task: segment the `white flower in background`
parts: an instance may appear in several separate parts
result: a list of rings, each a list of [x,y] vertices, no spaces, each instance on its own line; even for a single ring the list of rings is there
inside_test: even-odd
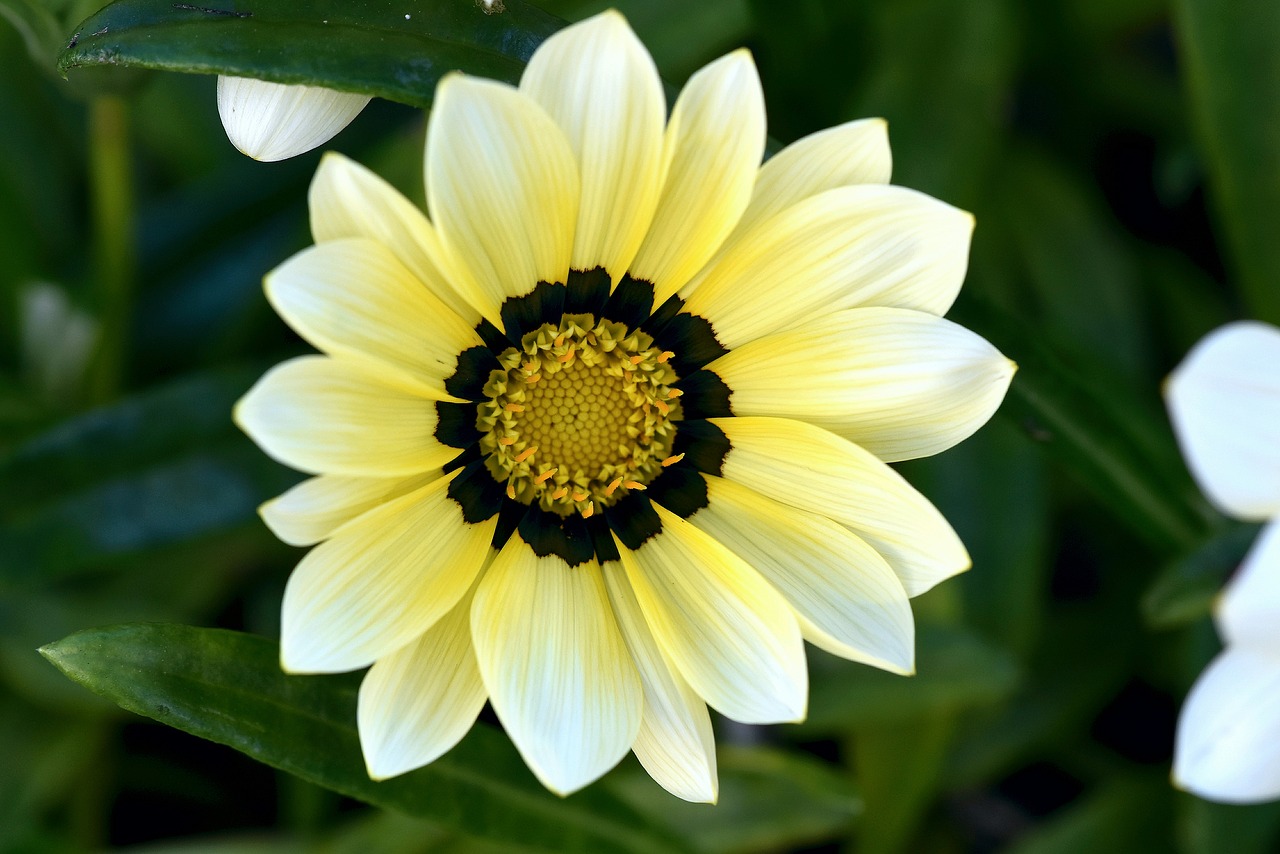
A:
[[[242,153],[259,161],[274,162],[299,155],[322,145],[346,127],[372,99],[368,96],[303,85],[287,85],[249,78],[219,76],[217,90],[219,114],[229,139]]]
[[[62,402],[70,400],[80,386],[98,338],[98,325],[91,317],[74,306],[64,289],[49,282],[38,282],[26,286],[19,297],[21,354],[23,369],[29,385],[47,401]]]
[[[1253,803],[1280,798],[1280,329],[1259,322],[1238,322],[1214,331],[1197,345],[1170,378],[1166,393],[1171,419],[1190,470],[1207,497],[1224,512],[1239,519],[1268,523],[1234,577],[1226,586],[1215,611],[1215,621],[1225,648],[1199,677],[1182,710],[1176,739],[1174,778],[1177,785],[1205,799],[1231,803]]]

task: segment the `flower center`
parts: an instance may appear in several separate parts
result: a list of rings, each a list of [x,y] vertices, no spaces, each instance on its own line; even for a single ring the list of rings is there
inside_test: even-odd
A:
[[[678,378],[667,362],[673,353],[656,349],[648,334],[587,314],[565,315],[557,326],[547,323],[522,337],[520,348],[512,347],[497,357],[502,368],[491,373],[476,414],[488,470],[500,482],[505,482],[508,497],[565,516],[578,513],[587,518],[633,490],[642,490],[664,467],[680,460],[671,451],[680,414],[679,391],[671,386]]]

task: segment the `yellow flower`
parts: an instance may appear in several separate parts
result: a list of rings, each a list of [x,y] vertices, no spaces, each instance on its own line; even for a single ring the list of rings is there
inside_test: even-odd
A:
[[[713,802],[718,787],[709,706],[740,722],[800,721],[808,703],[803,638],[835,654],[904,674],[913,671],[913,625],[908,599],[970,565],[964,548],[941,515],[884,462],[936,453],[983,425],[1003,397],[1014,367],[983,339],[942,318],[964,279],[972,217],[922,194],[888,185],[890,158],[882,121],[855,122],[804,138],[760,167],[766,137],[763,98],[751,55],[739,50],[705,67],[687,83],[668,120],[655,64],[619,14],[610,11],[556,34],[535,53],[518,88],[453,74],[441,83],[427,130],[426,179],[431,221],[369,171],[335,154],[325,157],[311,188],[313,246],[267,276],[267,296],[286,321],[326,355],[301,357],[272,369],[238,405],[237,421],[272,456],[317,475],[262,508],[265,520],[284,541],[315,547],[291,575],[283,606],[282,666],[294,673],[340,672],[372,665],[359,694],[358,722],[369,774],[384,779],[433,761],[466,734],[487,698],[535,775],[563,794],[594,781],[632,749],[657,782],[684,799]]]

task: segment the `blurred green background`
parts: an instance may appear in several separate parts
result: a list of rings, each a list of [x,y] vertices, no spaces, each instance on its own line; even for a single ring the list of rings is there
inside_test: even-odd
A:
[[[1159,396],[1160,381],[1202,334],[1236,316],[1280,320],[1280,7],[1271,0],[701,0],[549,1],[535,4],[571,21],[613,4],[624,10],[672,84],[738,44],[752,48],[764,81],[772,137],[783,142],[853,117],[886,116],[895,158],[894,180],[975,212],[978,223],[966,291],[952,316],[990,338],[1022,366],[1004,410],[977,437],[936,459],[902,465],[903,472],[943,509],[971,548],[974,570],[918,599],[919,676],[902,680],[811,651],[812,703],[807,724],[763,729],[720,725],[723,802],[714,809],[676,803],[628,760],[596,786],[632,808],[638,823],[672,833],[704,852],[784,851],[1247,854],[1280,850],[1280,809],[1213,806],[1172,789],[1168,777],[1177,705],[1217,645],[1207,608],[1253,533],[1218,517],[1197,495],[1176,453]],[[90,0],[0,0],[0,412],[0,851],[507,851],[472,814],[385,813],[121,709],[66,680],[34,650],[83,628],[143,620],[225,627],[275,637],[283,582],[300,553],[276,542],[256,518],[255,507],[299,478],[268,460],[229,423],[230,406],[265,367],[303,348],[265,304],[261,275],[307,242],[305,192],[319,153],[278,164],[251,163],[222,136],[211,77],[138,72],[113,96],[54,72],[54,58],[82,18],[104,4]],[[422,112],[378,100],[329,146],[366,163],[421,203]],[[552,820],[579,801],[547,797],[537,805]],[[511,758],[497,773],[528,776]]]

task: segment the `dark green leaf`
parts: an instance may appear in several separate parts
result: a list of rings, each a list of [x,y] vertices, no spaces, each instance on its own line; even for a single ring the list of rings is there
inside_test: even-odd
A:
[[[1189,795],[1183,795],[1180,800],[1181,816],[1181,851],[1185,854],[1273,854],[1280,846],[1280,804],[1275,803],[1247,806],[1210,803]]]
[[[545,791],[533,778],[503,734],[479,724],[464,741],[441,760],[410,774],[380,784],[369,779],[362,761],[355,726],[355,694],[358,682],[354,677],[287,676],[279,669],[277,645],[262,638],[228,631],[155,624],[140,624],[85,631],[43,648],[41,652],[67,676],[129,710],[218,743],[227,744],[256,759],[343,794],[521,850],[650,852],[657,854],[683,850],[678,843],[650,825],[598,786],[562,800]]]
[[[1238,566],[1259,532],[1259,525],[1238,524],[1228,528],[1191,553],[1166,567],[1147,591],[1142,600],[1143,615],[1152,628],[1171,628],[1191,622],[1208,614],[1212,603],[1230,574]]]
[[[718,751],[720,793],[717,805],[693,804],[674,800],[638,768],[610,779],[610,785],[639,810],[693,842],[699,850],[716,854],[742,854],[789,850],[827,840],[847,831],[862,811],[862,801],[850,781],[815,759],[773,749],[726,746]]]
[[[858,827],[858,849],[861,854],[896,854],[913,850],[909,845],[919,831],[920,818],[927,810],[940,782],[943,760],[951,744],[954,732],[954,718],[945,712],[915,717],[907,717],[859,728],[851,739],[854,771],[866,797],[868,812]]]
[[[1167,851],[1171,844],[1172,793],[1165,779],[1121,778],[1107,784],[1052,816],[1049,821],[1007,850],[1007,854],[1077,854],[1081,852]]]
[[[266,458],[230,422],[231,407],[257,374],[256,368],[211,373],[184,380],[70,420],[24,444],[0,464],[0,479],[7,487],[0,495],[0,579],[11,583],[45,580],[111,559],[255,524],[256,506],[296,482],[298,476]]]
[[[811,651],[812,674],[809,717],[802,726],[807,733],[827,733],[969,707],[995,704],[1015,689],[1019,674],[1011,656],[968,633],[932,625],[919,627],[917,639],[917,675],[910,677],[899,676]]]
[[[420,107],[429,107],[440,77],[452,69],[514,83],[535,46],[564,24],[522,0],[506,0],[490,10],[470,0],[431,0],[409,4],[380,0],[206,0],[193,4],[154,0],[119,0],[82,23],[58,61],[62,71],[97,66],[129,67],[254,77],[283,83],[315,85],[371,95]]]
[[[1233,264],[1251,316],[1280,324],[1280,241],[1275,240],[1274,213],[1280,206],[1280,50],[1280,4],[1267,0],[1179,0],[1175,3],[1178,40],[1212,189]]]

